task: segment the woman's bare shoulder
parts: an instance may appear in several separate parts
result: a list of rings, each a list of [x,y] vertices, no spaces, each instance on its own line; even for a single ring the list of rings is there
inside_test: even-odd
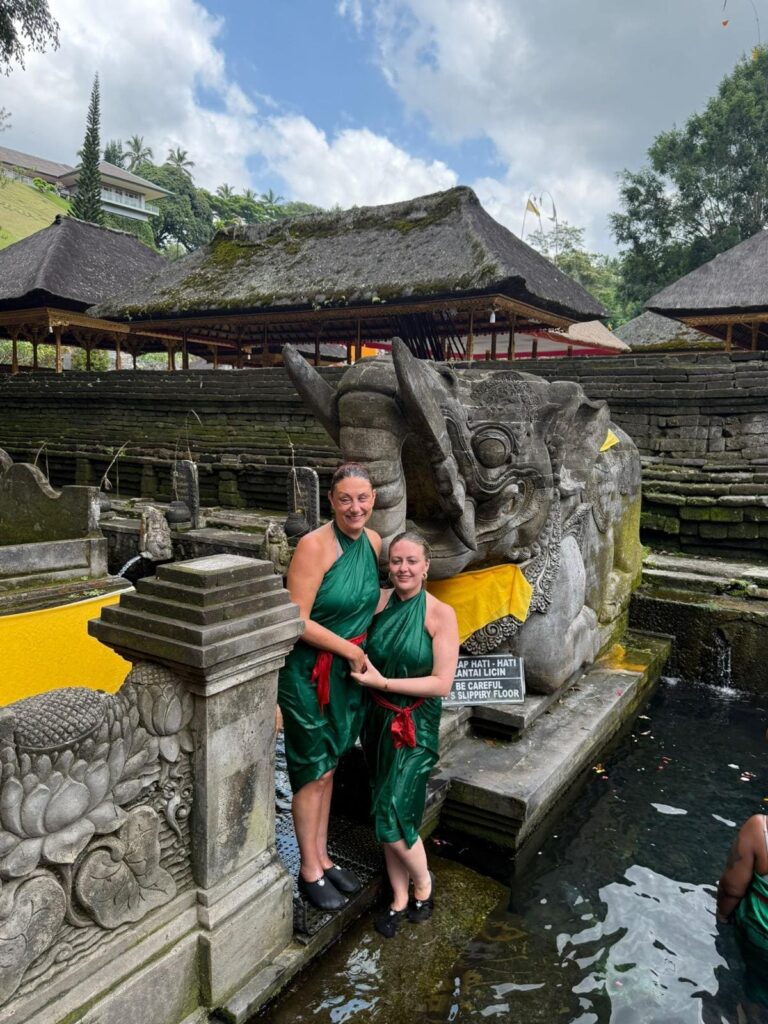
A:
[[[457,622],[455,610],[449,605],[437,599],[427,591],[426,598],[426,623],[428,630],[433,633],[439,629],[452,628],[458,630]]]
[[[333,548],[333,531],[330,523],[327,523],[305,535],[298,541],[295,551],[294,558],[314,558],[331,555]]]
[[[365,532],[367,537],[377,556],[377,557],[381,554],[382,540],[380,535],[375,531],[365,526]]]
[[[380,591],[380,595],[375,614],[377,614],[385,608],[393,592],[393,589],[386,589],[382,588]]]

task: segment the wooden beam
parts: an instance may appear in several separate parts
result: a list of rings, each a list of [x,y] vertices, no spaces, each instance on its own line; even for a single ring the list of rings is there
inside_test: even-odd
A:
[[[466,355],[469,366],[471,368],[473,362],[474,352],[474,309],[469,310],[469,318]]]
[[[509,335],[507,357],[508,360],[514,360],[515,356],[516,341],[515,337],[516,321],[516,313],[512,312],[509,317]]]
[[[63,369],[62,362],[62,346],[61,341],[62,329],[63,329],[61,324],[57,324],[53,326],[55,346],[55,371],[57,374],[61,374]]]

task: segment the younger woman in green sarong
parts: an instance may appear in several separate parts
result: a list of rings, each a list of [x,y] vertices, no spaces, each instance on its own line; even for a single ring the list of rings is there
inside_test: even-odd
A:
[[[454,610],[423,590],[429,566],[429,548],[419,533],[407,532],[394,537],[389,550],[389,574],[395,590],[382,590],[375,618],[368,635],[366,667],[352,671],[352,677],[368,689],[369,700],[362,740],[371,776],[373,813],[377,840],[383,843],[386,865],[393,896],[389,909],[375,921],[376,930],[386,937],[393,937],[405,913],[412,923],[430,918],[434,903],[434,880],[428,869],[425,849],[418,832],[423,815],[428,777],[438,757],[441,698],[451,691],[459,653],[458,626]],[[409,883],[413,884],[413,896],[409,899]]]
[[[740,944],[747,972],[746,993],[748,1001],[768,1009],[768,817],[758,814],[749,818],[742,826],[732,846],[725,871],[719,881],[717,903],[718,918],[722,923],[733,918],[738,929]]]
[[[328,825],[334,772],[340,756],[352,747],[358,738],[365,710],[362,691],[350,678],[350,668],[363,669],[367,660],[362,646],[379,598],[378,558],[381,546],[380,535],[365,527],[374,506],[375,494],[367,470],[356,463],[342,464],[333,476],[329,499],[335,519],[299,540],[288,574],[286,586],[304,621],[304,633],[288,657],[278,679],[278,702],[283,718],[287,767],[293,793],[292,809],[301,862],[298,883],[300,892],[314,905],[323,910],[339,910],[347,903],[346,894],[359,890],[360,882],[352,872],[332,864],[327,848]]]

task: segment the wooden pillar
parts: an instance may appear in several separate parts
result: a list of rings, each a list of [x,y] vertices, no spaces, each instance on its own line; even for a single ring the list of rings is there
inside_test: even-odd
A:
[[[88,340],[83,340],[82,344],[85,349],[86,357],[86,363],[85,365],[86,371],[90,372],[92,368],[91,359],[92,344],[91,339],[86,339]]]
[[[264,367],[270,364],[269,355],[268,328],[266,320],[263,326],[261,359],[261,366]]]
[[[320,365],[320,348],[321,328],[317,327],[315,332],[314,347],[314,364],[316,367]]]
[[[356,333],[355,356],[355,361],[358,361],[362,356],[361,322],[361,320],[358,316],[356,324]]]
[[[466,354],[469,366],[471,369],[474,355],[474,310],[471,309],[469,313],[469,319]]]
[[[347,349],[347,363],[350,364],[353,362],[353,351],[352,346],[353,344],[351,340],[346,341]]]
[[[571,358],[573,355],[573,345],[568,345],[567,348],[567,357]]]
[[[751,351],[757,351],[758,347],[758,343],[759,321],[753,321],[751,327]]]
[[[39,370],[38,351],[38,345],[39,343],[36,339],[32,341],[32,366],[33,370]]]
[[[187,333],[185,330],[182,335],[182,370],[189,370],[189,357],[187,343]]]
[[[121,340],[119,335],[114,335],[113,337],[115,349],[115,370],[120,371],[122,367],[121,352]]]
[[[497,358],[497,333],[494,325],[491,336],[491,344],[490,359],[495,361]]]
[[[19,371],[18,354],[18,329],[15,329],[9,332],[11,337],[11,373],[16,375]]]
[[[62,345],[61,343],[62,325],[55,325],[53,329],[55,345],[55,371],[58,375],[62,373]]]
[[[538,359],[538,339],[534,337],[533,339],[532,337],[531,356],[532,359]]]
[[[727,327],[725,343],[725,348],[726,352],[730,352],[732,350],[733,330],[733,323],[728,323]]]
[[[236,342],[237,351],[236,362],[236,368],[240,371],[243,367],[243,355],[241,343],[239,336]]]
[[[509,335],[507,355],[508,360],[514,360],[516,343],[515,339],[516,321],[516,314],[511,312],[509,320]]]

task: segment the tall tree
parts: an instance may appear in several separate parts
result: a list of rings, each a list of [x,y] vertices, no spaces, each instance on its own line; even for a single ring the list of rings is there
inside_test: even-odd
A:
[[[47,0],[1,0],[0,5],[0,71],[6,74],[10,72],[13,62],[24,67],[24,54],[27,49],[42,52],[50,45],[58,49],[59,25],[50,12]]]
[[[107,162],[119,167],[124,167],[126,155],[123,149],[122,140],[110,140],[105,147],[103,159]]]
[[[749,58],[742,58],[701,112],[693,114],[681,129],[674,128],[657,136],[648,151],[649,165],[636,172],[625,170],[620,177],[621,211],[610,216],[614,235],[625,251],[620,292],[629,301],[641,303],[660,288],[768,225],[768,49],[758,47]]]
[[[541,229],[528,235],[527,242],[549,259],[564,273],[583,286],[608,310],[611,324],[614,328],[628,319],[637,312],[631,305],[627,305],[619,295],[621,260],[617,257],[588,251],[584,245],[584,229],[562,221],[548,231]]]
[[[150,218],[156,246],[172,252],[180,247],[187,252],[195,249],[209,241],[213,232],[212,211],[208,201],[208,195],[204,190],[196,188],[189,174],[185,171],[168,163],[160,167],[145,162],[142,166],[142,176],[172,193],[158,202],[159,214]]]
[[[135,172],[140,165],[153,160],[153,152],[150,146],[145,146],[143,136],[134,135],[127,141],[125,155],[128,162],[128,170]]]
[[[166,163],[176,167],[190,175],[191,169],[195,166],[194,161],[189,159],[188,151],[177,146],[175,149],[169,149],[168,155],[166,159]]]
[[[88,111],[84,143],[80,152],[79,175],[77,191],[72,201],[70,209],[71,215],[85,221],[100,225],[104,224],[104,217],[101,201],[101,179],[99,171],[100,155],[100,95],[98,73],[94,78]]]

